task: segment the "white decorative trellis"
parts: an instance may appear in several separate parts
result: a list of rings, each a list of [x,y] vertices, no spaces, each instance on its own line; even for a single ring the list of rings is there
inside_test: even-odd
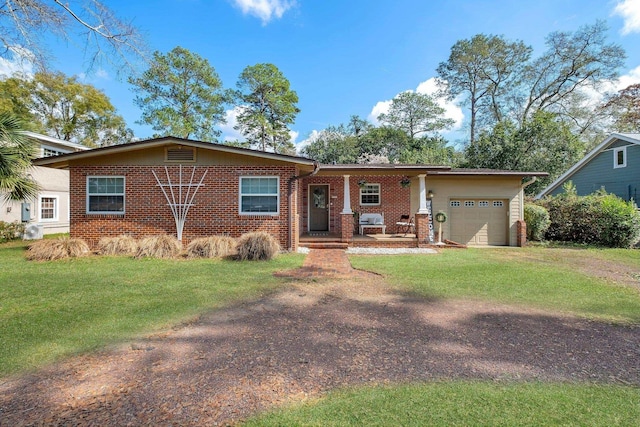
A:
[[[198,190],[203,184],[204,179],[207,173],[207,169],[205,169],[199,182],[195,185],[194,181],[196,166],[193,167],[190,178],[189,183],[183,183],[183,177],[182,165],[179,166],[179,183],[172,183],[167,166],[165,166],[165,172],[168,183],[162,183],[153,169],[152,172],[170,207],[176,223],[177,239],[182,242],[182,234],[188,211],[190,207],[194,205],[193,201]]]

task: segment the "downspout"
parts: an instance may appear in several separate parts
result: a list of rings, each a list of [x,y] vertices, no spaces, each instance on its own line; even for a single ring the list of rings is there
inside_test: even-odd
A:
[[[303,178],[314,176],[319,170],[319,163],[316,161],[314,161],[313,166],[313,171],[307,174],[297,176],[293,176],[289,179],[288,184],[288,197],[289,209],[288,220],[288,241],[289,245],[288,250],[292,252],[293,246],[293,198],[292,200],[293,186],[294,182]]]

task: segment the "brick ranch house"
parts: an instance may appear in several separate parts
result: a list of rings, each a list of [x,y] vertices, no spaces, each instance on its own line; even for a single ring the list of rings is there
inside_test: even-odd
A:
[[[171,137],[164,137],[35,160],[34,165],[70,170],[70,232],[72,237],[85,239],[94,248],[101,237],[126,234],[137,238],[162,233],[177,235],[184,243],[198,237],[217,235],[239,236],[244,233],[259,230],[268,232],[277,238],[284,249],[295,250],[301,245],[310,245],[317,239],[334,240],[344,245],[403,246],[415,247],[433,243],[433,221],[429,213],[443,211],[449,217],[442,227],[443,238],[464,244],[516,246],[523,243],[523,178],[545,176],[546,173],[464,169],[424,165],[323,165],[309,159]],[[386,235],[381,235],[382,227],[366,226],[361,237],[358,219],[374,213],[386,227]],[[394,234],[402,214],[414,218],[415,225],[408,233]]]

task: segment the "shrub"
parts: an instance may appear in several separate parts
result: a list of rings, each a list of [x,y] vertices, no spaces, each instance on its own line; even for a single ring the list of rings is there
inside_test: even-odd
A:
[[[238,240],[238,259],[243,260],[269,260],[276,256],[280,250],[280,246],[277,240],[271,235],[265,232],[253,232],[242,235]]]
[[[634,203],[625,201],[614,195],[600,191],[590,195],[581,197],[571,194],[563,194],[543,200],[542,203],[548,210],[551,222],[546,234],[547,239],[622,248],[632,247],[640,238],[640,216]]]
[[[208,258],[225,257],[236,253],[236,249],[237,243],[235,239],[225,236],[211,236],[211,237],[196,239],[189,243],[186,250],[189,258]]]
[[[104,237],[99,240],[98,245],[98,250],[101,255],[135,255],[138,249],[138,243],[133,237],[125,235],[115,237]]]
[[[143,258],[147,257],[158,258],[175,258],[181,253],[181,244],[175,237],[167,235],[156,235],[158,236],[146,237],[139,242],[137,252],[136,250],[135,258]]]
[[[48,261],[73,257],[87,256],[90,252],[89,246],[82,239],[69,238],[65,238],[39,240],[29,245],[26,255],[27,260],[44,261]]]
[[[527,228],[527,240],[536,241],[543,241],[545,234],[551,223],[547,209],[542,206],[534,204],[525,204],[524,209],[524,218]]]
[[[11,223],[2,221],[0,221],[0,243],[18,239],[23,235],[25,229],[25,225],[16,221]]]

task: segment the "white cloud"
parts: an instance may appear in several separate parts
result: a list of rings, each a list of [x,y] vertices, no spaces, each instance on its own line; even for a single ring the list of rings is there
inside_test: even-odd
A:
[[[295,146],[296,142],[296,141],[299,135],[299,132],[292,130],[289,131],[290,136],[290,140]]]
[[[624,26],[620,32],[624,35],[636,32],[640,32],[640,0],[622,0],[617,3],[612,14],[621,16],[624,21]]]
[[[627,74],[620,76],[615,85],[615,90],[618,91],[624,89],[630,85],[640,83],[640,66],[637,67],[629,71]]]
[[[583,103],[583,108],[596,108],[604,99],[607,94],[613,94],[633,84],[640,83],[640,65],[621,76],[616,80],[601,83],[597,90],[590,87],[581,88],[581,92],[588,97]]]
[[[225,113],[226,124],[220,125],[218,126],[222,132],[222,137],[223,141],[227,141],[244,140],[243,135],[237,130],[233,128],[237,123],[237,116],[241,111],[241,107],[237,106],[230,110],[226,110]]]
[[[464,120],[464,114],[461,108],[455,104],[455,101],[448,101],[445,97],[437,96],[440,89],[435,78],[431,78],[419,84],[416,90],[419,93],[423,93],[428,94],[434,97],[441,108],[442,107],[445,111],[445,117],[454,120],[454,124],[451,130],[452,132],[461,128]]]
[[[296,5],[296,0],[233,0],[236,6],[240,8],[243,14],[251,15],[261,19],[263,25],[265,25],[274,18],[278,19],[282,17],[285,12]]]
[[[370,113],[367,118],[370,122],[376,126],[380,124],[378,120],[378,116],[384,113],[388,113],[390,107],[392,102],[390,99],[385,101],[381,101],[377,102]]]
[[[27,76],[33,76],[34,73],[33,56],[32,52],[27,49],[19,47],[13,47],[9,49],[12,53],[12,59],[7,59],[0,56],[0,75],[11,76],[17,73],[21,73]]]
[[[416,89],[416,92],[424,94],[428,94],[435,98],[437,102],[445,111],[445,117],[448,118],[453,119],[455,123],[450,131],[454,131],[460,129],[463,123],[464,118],[464,114],[461,108],[457,106],[454,102],[446,100],[446,98],[437,95],[439,90],[435,78],[432,78],[420,83]],[[392,102],[392,100],[388,100],[384,101],[379,101],[373,108],[367,119],[375,125],[379,125],[377,118],[380,114],[388,112]]]
[[[303,140],[299,142],[298,142],[293,141],[296,147],[296,151],[299,155],[300,154],[303,148],[307,146],[313,142],[317,139],[320,133],[319,131],[315,130],[313,130],[306,139]],[[299,135],[296,135],[296,139],[297,137]]]

